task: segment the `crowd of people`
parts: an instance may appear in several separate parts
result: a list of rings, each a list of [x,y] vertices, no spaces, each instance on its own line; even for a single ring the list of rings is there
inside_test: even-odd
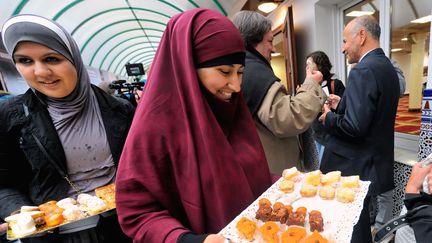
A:
[[[271,185],[284,169],[295,166],[304,171],[306,167],[299,136],[308,129],[312,128],[318,149],[321,153],[319,167],[322,172],[338,170],[345,176],[356,175],[371,182],[358,223],[354,228],[352,242],[372,242],[369,213],[371,197],[383,195],[394,188],[393,175],[394,125],[398,100],[401,90],[397,72],[379,45],[380,27],[372,16],[355,17],[344,29],[342,51],[352,66],[346,87],[331,73],[332,65],[327,55],[321,51],[310,53],[306,61],[306,77],[294,95],[290,94],[273,71],[270,62],[274,51],[271,21],[256,12],[241,11],[231,20],[214,10],[194,9],[176,15],[169,21],[152,64],[152,68],[136,109],[128,101],[110,95],[91,84],[76,43],[68,32],[54,21],[33,15],[17,15],[5,22],[2,29],[3,42],[17,69],[30,87],[26,93],[0,101],[0,219],[4,219],[24,206],[38,205],[51,200],[73,197],[82,192],[92,193],[95,188],[116,182],[116,214],[98,218],[97,223],[86,228],[67,232],[58,231],[40,236],[22,239],[22,242],[185,242],[223,243],[231,241],[217,233]],[[432,165],[415,165],[406,189],[406,204],[408,212],[421,203],[430,206],[410,217],[415,237],[421,243],[432,233],[429,220],[417,221],[431,215],[431,196],[422,189],[424,182],[432,190]],[[8,225],[0,223],[0,232],[6,231]]]

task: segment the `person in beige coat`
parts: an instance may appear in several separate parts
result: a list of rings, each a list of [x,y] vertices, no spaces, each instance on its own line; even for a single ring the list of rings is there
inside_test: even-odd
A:
[[[299,135],[308,129],[321,110],[324,100],[324,95],[320,85],[322,74],[318,71],[307,70],[307,76],[304,82],[297,90],[296,95],[290,95],[275,75],[270,64],[271,54],[275,49],[272,43],[273,35],[271,29],[272,22],[258,13],[250,11],[241,11],[234,16],[233,21],[244,39],[246,48],[246,62],[243,76],[242,89],[243,94],[254,119],[266,156],[271,173],[280,175],[284,169],[296,166],[300,171],[304,169],[299,141]]]

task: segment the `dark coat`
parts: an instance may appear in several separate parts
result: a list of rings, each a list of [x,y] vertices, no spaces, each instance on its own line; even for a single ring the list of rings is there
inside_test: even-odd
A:
[[[32,91],[28,90],[25,94],[14,97],[0,102],[0,217],[4,218],[23,205],[38,205],[50,200],[59,200],[65,197],[69,187],[66,181],[49,161],[38,147],[32,134],[38,138],[51,156],[63,170],[67,171],[66,161],[64,151],[47,109],[38,99]],[[97,98],[106,131],[108,141],[115,164],[117,165],[134,113],[134,108],[130,103],[124,100],[110,96],[95,86],[91,86]]]
[[[432,195],[421,192],[420,194],[406,194],[405,204],[408,210],[406,216],[407,220],[414,231],[415,237],[417,242],[422,243],[430,242],[432,238]],[[412,210],[418,207],[423,205],[428,205],[420,210]]]
[[[368,53],[350,72],[345,92],[335,113],[329,112],[326,117],[325,124],[325,129],[331,136],[326,146],[321,165],[321,170],[325,172],[340,170],[344,176],[353,175],[360,175],[361,180],[367,180],[372,182],[368,192],[372,195],[376,195],[394,188],[393,177],[394,149],[394,126],[399,94],[399,81],[394,68],[380,47]]]

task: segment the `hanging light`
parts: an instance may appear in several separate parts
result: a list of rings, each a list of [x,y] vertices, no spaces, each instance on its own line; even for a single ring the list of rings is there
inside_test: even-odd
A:
[[[271,2],[265,1],[261,2],[258,6],[258,9],[263,12],[267,14],[268,13],[272,12],[273,10],[277,8],[278,4],[272,1]]]

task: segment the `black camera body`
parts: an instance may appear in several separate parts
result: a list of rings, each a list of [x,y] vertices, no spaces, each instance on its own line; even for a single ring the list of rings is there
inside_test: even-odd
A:
[[[130,101],[135,107],[137,104],[135,97],[136,90],[142,90],[145,83],[141,82],[137,82],[127,83],[126,80],[117,80],[112,82],[109,86],[110,89],[114,89],[117,91],[115,95],[116,96]]]

